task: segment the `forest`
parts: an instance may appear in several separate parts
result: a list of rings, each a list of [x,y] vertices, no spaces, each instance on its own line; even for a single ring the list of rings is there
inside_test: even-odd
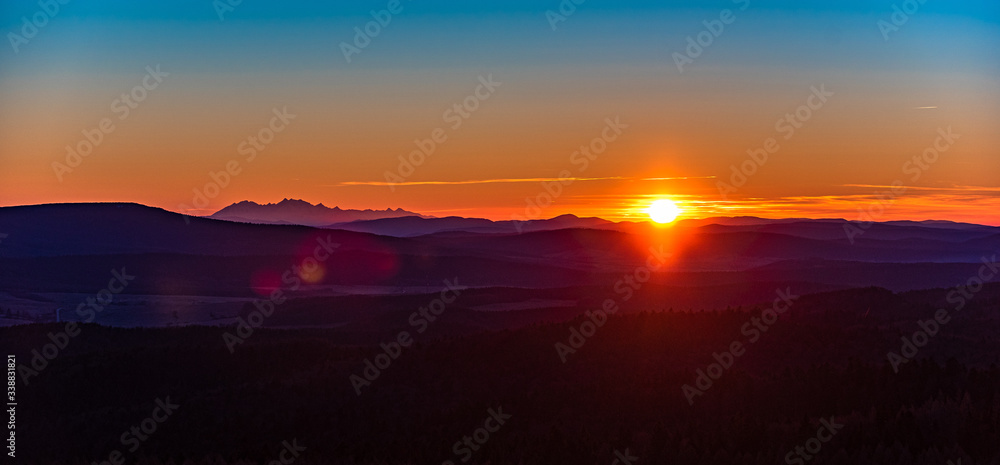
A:
[[[610,316],[564,363],[555,347],[587,318],[462,334],[435,333],[435,327],[400,351],[359,394],[350,380],[391,343],[397,332],[387,331],[364,344],[348,329],[260,329],[233,354],[227,350],[218,327],[131,329],[81,325],[79,335],[27,385],[19,385],[18,427],[20,462],[66,464],[110,463],[109,456],[137,464],[266,464],[286,456],[301,464],[538,464],[551,463],[606,464],[632,456],[636,463],[762,464],[785,463],[842,464],[1000,464],[1000,380],[996,285],[992,285],[896,372],[885,354],[898,349],[900,338],[917,328],[916,321],[933,314],[932,292],[906,294],[906,299],[873,287],[806,297],[750,343],[739,329],[762,308],[732,308],[716,311],[660,310]],[[32,347],[63,326],[54,323],[0,328],[0,340],[22,365],[28,363]],[[743,341],[743,351],[721,375],[712,369],[712,384],[691,402],[683,391],[735,341]],[[178,406],[169,416],[142,424],[164,400]],[[493,410],[510,417],[492,433],[482,427]],[[136,441],[130,427],[153,428],[144,441]],[[461,309],[441,316],[460,319]]]

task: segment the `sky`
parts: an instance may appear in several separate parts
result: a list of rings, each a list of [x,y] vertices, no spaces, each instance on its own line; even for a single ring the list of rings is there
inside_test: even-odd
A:
[[[2,2],[0,10],[0,152],[0,202],[2,206],[66,202],[134,202],[202,216],[244,199],[264,203],[293,198],[344,208],[401,208],[430,215],[534,219],[569,213],[619,220],[642,219],[644,206],[661,197],[675,200],[687,216],[836,217],[865,220],[942,219],[1000,225],[1000,6],[994,1],[891,0],[830,2],[737,0],[636,2],[603,0],[444,2],[414,0],[331,2],[242,0],[152,2],[45,0]]]

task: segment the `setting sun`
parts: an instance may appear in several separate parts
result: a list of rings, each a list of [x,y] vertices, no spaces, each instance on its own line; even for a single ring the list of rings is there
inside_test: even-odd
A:
[[[661,199],[652,203],[646,211],[652,221],[662,224],[673,222],[678,217],[681,212],[681,210],[676,203],[668,199]]]

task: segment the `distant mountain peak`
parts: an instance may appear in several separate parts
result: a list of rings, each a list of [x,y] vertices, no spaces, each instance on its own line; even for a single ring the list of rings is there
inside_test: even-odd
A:
[[[370,209],[360,210],[343,209],[338,206],[328,207],[321,203],[314,205],[305,200],[284,198],[280,202],[262,204],[252,201],[246,200],[234,203],[209,216],[209,218],[240,222],[270,224],[295,224],[311,226],[320,226],[336,223],[422,215],[399,208],[395,209],[377,210]]]

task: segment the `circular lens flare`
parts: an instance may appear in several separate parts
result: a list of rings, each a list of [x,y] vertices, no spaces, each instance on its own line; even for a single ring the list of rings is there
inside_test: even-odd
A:
[[[661,224],[671,223],[680,215],[681,210],[676,203],[668,199],[660,199],[651,204],[646,211],[652,221]]]

